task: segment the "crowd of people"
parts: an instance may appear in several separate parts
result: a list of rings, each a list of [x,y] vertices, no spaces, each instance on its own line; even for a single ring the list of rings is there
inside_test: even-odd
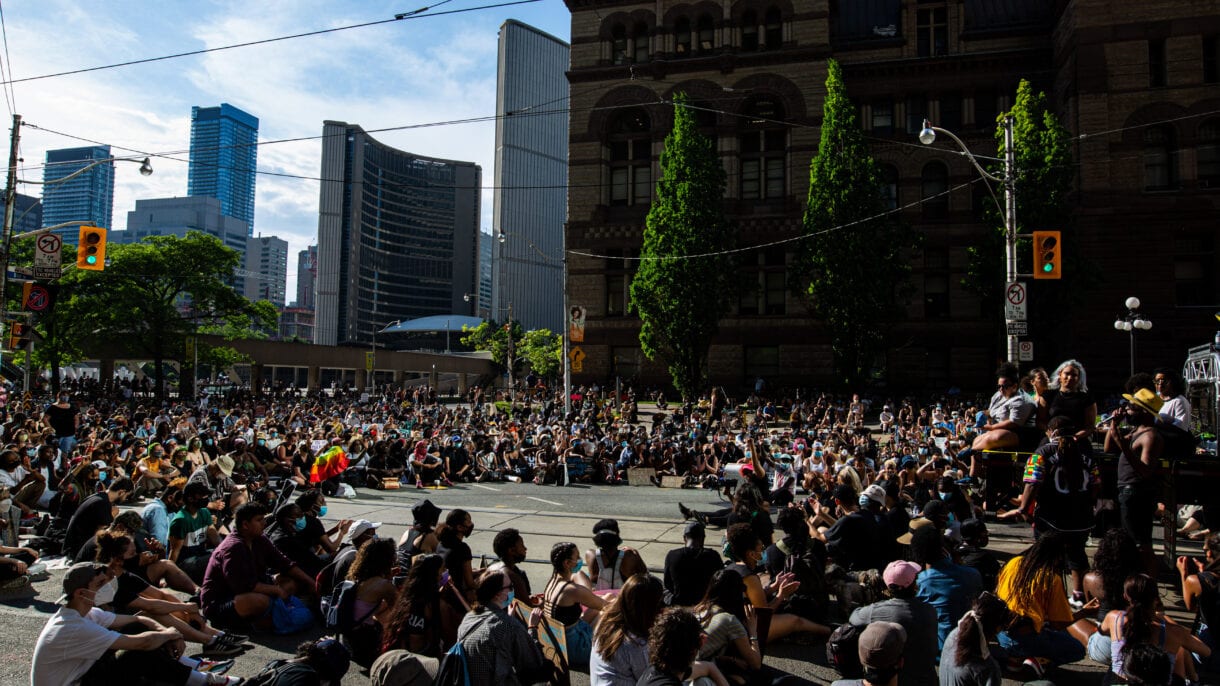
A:
[[[526,396],[506,409],[473,389],[468,402],[444,404],[425,388],[367,399],[238,397],[219,402],[154,404],[105,394],[96,384],[42,406],[31,400],[9,404],[0,454],[0,506],[5,514],[0,578],[10,588],[47,578],[45,558],[61,555],[73,563],[64,578],[62,605],[38,638],[31,670],[32,684],[112,683],[115,674],[152,674],[181,685],[239,683],[228,671],[255,632],[293,633],[312,626],[329,634],[269,668],[337,681],[354,661],[378,684],[429,682],[459,645],[473,685],[549,682],[566,669],[587,670],[594,686],[709,680],[718,686],[775,683],[789,678],[763,663],[768,643],[823,644],[846,684],[998,684],[1002,674],[1039,679],[1048,668],[1088,657],[1127,683],[1190,683],[1210,667],[1213,622],[1220,622],[1220,534],[1210,534],[1211,507],[1195,513],[1193,528],[1205,536],[1205,558],[1177,560],[1186,607],[1201,610],[1205,627],[1196,633],[1164,617],[1151,550],[1162,458],[1183,447],[1190,409],[1172,372],[1134,375],[1122,391],[1100,400],[1088,387],[1083,364],[1070,359],[1051,373],[1001,367],[990,399],[951,394],[928,403],[819,394],[731,403],[722,389],[642,418],[635,398],[581,391],[566,414],[562,398]],[[684,545],[669,552],[655,577],[613,518],[597,522],[586,550],[575,542],[556,543],[548,553],[551,576],[539,587],[526,575],[527,541],[515,528],[495,532],[493,563],[477,566],[467,539],[475,529],[472,513],[419,500],[412,509],[413,524],[398,541],[377,536],[380,522],[325,520],[328,498],[352,488],[395,488],[464,481],[625,482],[634,468],[728,495],[728,507],[707,513],[682,506]],[[988,550],[988,512],[1033,526],[1034,544],[1011,560]],[[998,451],[1025,463],[1014,485],[984,488],[989,458]],[[1108,515],[1093,442],[1116,456],[1118,489]],[[1101,536],[1091,561],[1084,548],[1090,534]],[[706,545],[709,527],[724,530],[719,544]]]

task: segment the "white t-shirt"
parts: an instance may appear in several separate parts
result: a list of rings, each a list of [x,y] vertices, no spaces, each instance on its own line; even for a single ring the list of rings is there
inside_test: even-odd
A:
[[[0,486],[5,486],[15,490],[17,486],[29,473],[23,466],[18,465],[11,473],[0,468]]]
[[[60,607],[43,628],[36,642],[31,669],[31,686],[67,686],[78,684],[81,678],[111,647],[121,634],[109,629],[116,618],[115,614],[96,608],[91,609],[85,617],[69,607]]]
[[[1189,432],[1191,413],[1191,406],[1188,400],[1184,396],[1180,395],[1164,402],[1159,414],[1164,420],[1173,424],[1179,428]]]

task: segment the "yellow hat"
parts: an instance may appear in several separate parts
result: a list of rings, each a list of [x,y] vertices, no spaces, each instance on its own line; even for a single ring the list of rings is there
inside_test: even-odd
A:
[[[1123,394],[1123,397],[1132,404],[1138,406],[1154,415],[1158,415],[1165,401],[1154,392],[1145,388],[1141,388],[1134,394]]]

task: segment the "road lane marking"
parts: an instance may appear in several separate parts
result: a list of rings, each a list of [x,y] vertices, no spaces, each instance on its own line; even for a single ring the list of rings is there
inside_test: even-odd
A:
[[[531,496],[526,496],[527,498],[535,500],[541,502],[557,506],[564,506],[564,504]]]
[[[480,488],[488,490],[498,492],[502,490],[500,489],[491,487],[479,484],[469,484],[469,485]]]

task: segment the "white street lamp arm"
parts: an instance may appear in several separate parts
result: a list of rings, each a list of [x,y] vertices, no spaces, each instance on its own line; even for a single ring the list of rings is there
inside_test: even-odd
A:
[[[117,158],[113,157],[96,161],[63,177],[46,181],[25,180],[17,179],[18,183],[49,186],[65,182],[74,178],[98,166],[106,163],[118,161],[137,162],[141,163],[140,173],[145,176],[150,176],[153,172],[150,162],[150,158],[146,157],[142,159],[134,158]]]
[[[928,120],[924,120],[924,128],[919,137],[921,142],[927,145],[935,141],[935,133],[943,133],[956,143],[962,152],[981,175],[990,180],[1001,183],[1005,182],[1004,177],[990,173],[979,164],[975,156],[968,148],[961,139],[949,130],[933,126]],[[932,136],[924,135],[932,131]]]

